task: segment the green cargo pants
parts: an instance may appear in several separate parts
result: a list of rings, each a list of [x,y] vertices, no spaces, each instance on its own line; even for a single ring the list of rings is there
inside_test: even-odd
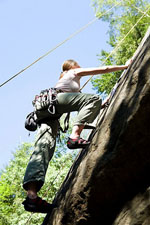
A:
[[[35,142],[33,154],[31,156],[30,160],[26,169],[25,175],[24,177],[23,186],[25,190],[28,190],[28,184],[31,182],[36,182],[37,184],[37,191],[39,191],[43,184],[44,184],[46,172],[50,161],[54,153],[56,142],[56,138],[59,125],[58,121],[56,120],[51,121],[47,122],[47,124],[41,124],[41,125],[38,129],[37,136]]]
[[[57,120],[50,120],[45,124],[41,124],[41,125],[38,129],[37,137],[35,143],[35,148],[27,167],[24,179],[23,184],[24,189],[28,190],[28,184],[31,182],[36,182],[37,184],[37,190],[38,192],[44,183],[46,172],[50,161],[54,153],[54,148],[55,150],[57,132],[59,127],[59,124]],[[59,93],[57,96],[58,102],[56,106],[56,109],[58,113],[64,113],[68,112],[79,111],[78,112],[74,125],[78,125],[92,123],[97,116],[100,110],[101,106],[101,101],[100,96],[94,94],[74,93]]]
[[[102,101],[99,95],[92,94],[78,93],[59,93],[58,96],[58,104],[56,105],[56,109],[58,113],[64,113],[69,112],[78,111],[78,112],[74,125],[84,125],[90,123],[92,123],[97,116],[100,110]]]

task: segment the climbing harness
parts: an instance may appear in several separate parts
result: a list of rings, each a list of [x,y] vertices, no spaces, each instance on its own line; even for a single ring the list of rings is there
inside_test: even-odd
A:
[[[58,47],[64,43],[68,40],[75,35],[75,34],[71,36],[69,36],[71,37],[67,39],[63,42],[47,53],[31,64],[27,67],[21,71],[5,82],[1,85],[0,86],[0,87],[4,85],[6,83],[12,79],[16,76],[18,75],[27,69],[41,59],[47,55],[52,51],[56,49]],[[119,46],[129,34],[139,22],[145,15],[145,12],[144,14],[131,29],[125,36],[118,44],[114,50],[110,53],[106,60],[112,55],[112,54]],[[114,87],[111,93],[112,97],[113,96],[117,88],[118,84],[118,83],[120,79],[119,79],[117,83]],[[30,217],[29,216],[27,223],[26,221],[26,225],[29,221],[30,223],[30,220],[33,214],[32,213]],[[85,83],[85,84],[82,88],[83,90],[83,87],[90,81],[93,76]],[[53,115],[54,110],[53,106],[50,111]],[[76,32],[76,34],[80,32],[81,32],[82,29],[79,30],[81,31]],[[47,101],[47,97],[45,101],[46,103]],[[40,100],[37,97],[38,101]],[[95,20],[92,22],[95,22],[96,18]],[[105,60],[104,64],[106,62]],[[146,12],[148,11],[147,9]],[[48,107],[48,104],[47,105]]]
[[[29,130],[30,131],[35,131],[37,128],[39,123],[39,126],[44,120],[48,118],[54,119],[58,119],[62,116],[61,115],[56,113],[55,109],[56,101],[56,94],[57,90],[53,88],[50,89],[47,89],[43,91],[41,91],[40,95],[36,95],[34,101],[32,102],[35,109],[35,111],[30,113],[26,118],[25,123],[25,128]],[[18,75],[41,59],[46,56],[52,51],[56,49],[58,47],[65,42],[70,39],[78,33],[85,29],[87,27],[98,19],[99,18],[96,18],[90,22],[82,28],[76,32],[68,38],[63,42],[51,50],[24,69],[15,75],[7,81],[0,86],[0,87],[6,83],[11,79]],[[70,113],[68,113],[64,121],[64,130],[60,127],[59,131],[60,129],[62,132],[66,132],[68,130],[69,126],[69,121]],[[110,11],[115,7],[121,3],[118,3],[116,4],[104,13],[104,15],[108,13]]]
[[[39,125],[48,119],[55,120],[60,118],[62,114],[58,114],[56,111],[57,95],[57,93],[61,92],[60,90],[53,88],[49,88],[51,89],[42,90],[38,96],[37,94],[32,102],[34,109],[34,111],[28,114],[25,121],[25,128],[30,131],[35,131]]]
[[[64,92],[60,90],[55,88],[49,88],[51,89],[46,89],[41,91],[39,95],[36,95],[34,101],[33,99],[32,103],[34,107],[35,111],[36,112],[47,109],[49,113],[51,116],[52,118],[52,116],[57,117],[56,114],[57,114],[56,111],[57,95],[59,93]]]
[[[59,89],[55,88],[49,88],[51,89],[46,89],[41,91],[39,95],[38,96],[37,94],[32,102],[34,109],[34,111],[28,114],[25,120],[25,128],[29,131],[36,131],[36,129],[42,124],[40,123],[45,123],[49,120],[59,120],[62,115],[63,114],[58,113],[56,109],[57,99],[57,94],[64,92]],[[69,127],[69,123],[70,113],[67,113],[67,114],[64,120],[64,128],[61,127],[59,122],[59,131],[66,133]],[[58,131],[58,133],[58,138],[60,135]]]

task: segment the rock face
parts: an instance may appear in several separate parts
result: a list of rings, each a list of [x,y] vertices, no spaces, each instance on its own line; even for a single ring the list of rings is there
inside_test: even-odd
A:
[[[90,147],[82,150],[71,168],[69,173],[55,199],[55,201],[58,205],[58,208],[54,210],[50,217],[48,214],[42,224],[55,225],[136,225],[150,225],[150,192],[149,188],[150,184],[150,29],[135,54],[133,62],[120,81],[116,92],[111,101],[109,107],[102,112],[97,124],[97,128],[94,134]]]
[[[121,212],[117,217],[113,225],[149,225],[150,223],[150,191],[149,187],[146,191],[144,190],[142,191],[138,194],[130,201],[127,202],[123,208]]]

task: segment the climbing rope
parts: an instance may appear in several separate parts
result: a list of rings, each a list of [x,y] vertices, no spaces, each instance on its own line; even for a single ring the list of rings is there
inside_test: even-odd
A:
[[[7,83],[16,77],[20,74],[22,73],[36,63],[48,55],[56,49],[72,38],[76,35],[81,32],[96,21],[97,20],[101,18],[101,17],[105,15],[109,12],[115,7],[120,4],[118,3],[117,3],[103,14],[97,18],[95,18],[83,27],[71,35],[62,42],[60,43],[49,51],[40,57],[29,65],[20,71],[10,78],[0,85],[0,87],[4,86]],[[53,184],[56,180],[60,174],[63,169],[65,165],[63,164],[62,164],[59,171],[58,172],[56,176],[51,183],[52,186]],[[34,213],[31,213],[26,222],[25,225],[30,224],[30,222]],[[46,191],[44,195],[45,196],[48,192],[50,187]]]
[[[66,42],[68,41],[78,34],[84,30],[89,26],[95,22],[95,21],[99,19],[103,16],[105,15],[118,5],[121,3],[118,3],[116,4],[109,9],[103,14],[101,16],[97,17],[92,20],[87,24],[72,34],[67,38],[63,41],[61,42],[53,48],[43,55],[37,59],[29,65],[11,77],[0,85],[0,87],[4,86],[7,83],[19,75],[32,66],[45,57],[51,53]]]
[[[1,87],[8,82],[26,70],[40,60],[49,54],[57,48],[66,42],[79,33],[83,30],[87,28],[90,25],[95,22],[98,18],[96,18],[90,22],[79,30],[70,36],[62,42],[42,56],[36,60],[28,66],[22,70],[6,81],[2,84],[0,86]],[[143,15],[140,18],[136,23],[125,36],[117,45],[115,48],[109,55],[103,63],[102,66],[105,63],[108,58],[112,55],[125,39],[132,31],[135,27],[146,14],[147,16],[146,12],[147,13],[149,9],[144,13],[143,11]],[[59,176],[61,170],[63,169],[64,165],[63,164],[61,168],[60,169],[60,170],[52,182],[52,185],[58,177],[58,174]],[[28,224],[30,221],[32,217],[32,215],[35,213],[32,213],[25,224]],[[92,76],[91,76],[89,80],[85,83],[81,89],[82,90],[85,85],[91,80],[94,75]],[[119,4],[116,4],[116,5],[112,7],[112,8],[107,11],[107,13],[113,8],[117,5]],[[46,195],[49,189],[49,187],[45,194]]]
[[[100,65],[102,66],[106,63],[107,59],[111,58],[110,57],[118,48],[126,38],[133,30],[138,24],[147,13],[149,9],[149,7],[146,11],[138,20],[131,28],[127,34],[120,40],[116,46],[110,53],[106,58],[105,61]],[[85,83],[80,90],[81,91],[93,77],[95,75],[92,75]]]
[[[146,15],[144,16],[150,17],[150,15],[145,12],[144,12],[140,9],[134,5],[131,6],[136,9],[141,13]]]
[[[148,8],[144,14],[143,12],[143,14],[136,23],[136,25],[135,23],[129,31],[124,37],[117,45],[108,56],[105,61],[102,65],[106,62],[106,61],[117,49],[126,38],[133,30],[144,16],[148,14],[145,13],[147,13],[149,9]],[[62,167],[61,167],[59,172],[57,174],[52,183],[53,184],[54,182],[58,177],[60,173],[60,172],[64,166],[63,164]],[[32,213],[28,219],[26,223],[27,224],[29,223],[32,217],[33,213]],[[81,89],[83,89],[84,86],[91,80],[94,75],[92,76],[91,76],[89,80],[85,83]],[[45,194],[46,195],[48,193],[49,187]],[[114,88],[111,90],[114,91]],[[118,79],[120,80],[120,79],[122,76]],[[113,94],[115,93],[110,92]],[[45,54],[46,55],[49,53]]]
[[[124,71],[121,75],[116,83],[112,89],[108,97],[109,101],[108,100],[108,105],[109,105],[119,85],[122,78],[126,73],[126,71]],[[143,14],[136,23],[135,26],[134,24],[130,30],[121,41],[121,44],[123,40],[124,42],[124,40],[130,33],[134,28],[140,21],[145,15],[146,14],[147,16],[147,13],[150,8],[150,7],[146,10],[145,14],[144,12]],[[104,109],[100,115],[99,115],[97,119],[96,126],[97,127],[99,123],[99,119],[102,118],[103,121],[102,115],[106,112],[105,111]],[[110,56],[112,52],[111,52],[109,56]],[[89,135],[92,135],[92,131],[91,134]],[[91,78],[88,80],[89,81]]]

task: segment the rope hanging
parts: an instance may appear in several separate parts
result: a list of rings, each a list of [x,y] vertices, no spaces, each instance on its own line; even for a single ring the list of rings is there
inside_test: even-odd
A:
[[[1,87],[8,82],[17,76],[21,73],[23,72],[40,60],[49,54],[57,48],[63,44],[67,41],[69,40],[77,34],[84,30],[85,29],[90,25],[95,22],[98,18],[96,18],[90,22],[86,25],[76,32],[74,33],[62,42],[52,49],[42,56],[36,60],[31,64],[16,74],[8,80],[6,81],[2,84],[0,86]],[[146,16],[149,9],[149,8],[145,11],[147,12],[142,12],[143,14],[136,23],[137,24],[133,25],[129,32],[124,36],[124,37],[116,46],[108,56],[104,62],[101,64],[104,65],[106,61],[117,49],[125,39],[132,31],[137,25],[144,16]],[[92,75],[89,80],[85,83],[81,89],[81,91],[90,80],[91,80],[94,75]],[[30,222],[31,218],[34,213],[32,213],[28,219],[26,223],[27,225]],[[119,4],[117,4],[114,6],[105,13],[105,14],[109,12],[108,11],[112,10],[112,8],[113,8],[117,5]],[[53,183],[56,180],[59,174],[59,172],[54,179]],[[61,167],[60,171],[62,169]],[[62,167],[64,166],[63,164]],[[101,16],[103,16],[102,14]]]
[[[133,7],[139,11],[141,13],[146,15],[144,16],[150,17],[150,15],[145,12],[144,12],[140,9],[138,8],[134,5],[131,6]]]
[[[139,19],[132,27],[129,31],[123,38],[116,46],[110,53],[105,60],[101,65],[102,67],[104,65],[107,60],[108,58],[109,60],[109,58],[118,48],[126,38],[133,30],[145,15],[146,13],[147,15],[147,13],[149,9],[149,7],[146,11]],[[86,85],[93,77],[95,75],[92,75],[85,83],[80,90],[82,90]]]
[[[143,14],[136,23],[137,24],[133,25],[129,32],[124,36],[124,37],[117,45],[108,56],[105,61],[102,65],[106,62],[106,61],[116,50],[126,38],[132,31],[137,25],[140,21],[145,15],[146,14],[147,16],[146,12],[147,13],[149,9],[149,7],[144,14],[143,12]],[[29,223],[32,217],[33,213],[32,213],[28,219],[26,223],[27,225]],[[91,76],[89,80],[85,83],[81,89],[82,90],[87,83],[91,80],[94,75],[92,76]],[[54,182],[57,178],[58,174],[57,174],[55,179],[54,177]],[[46,192],[47,194],[48,189]],[[94,21],[96,20],[95,18]],[[45,55],[47,55],[46,53]],[[113,89],[112,90],[113,92]]]
[[[112,7],[103,14],[98,18],[95,18],[83,27],[71,35],[66,39],[55,47],[49,51],[29,65],[13,76],[9,79],[0,85],[0,87],[1,87],[7,83],[20,74],[26,70],[37,62],[44,58],[45,57],[57,48],[62,45],[67,41],[69,40],[76,35],[85,29],[90,25],[96,21],[96,20],[105,15],[115,7],[121,3],[118,3]],[[59,172],[57,174],[55,178],[53,179],[52,184],[54,183],[54,182],[60,174],[60,170],[61,172],[62,170],[64,166],[65,165],[62,165]],[[25,225],[29,224],[31,220],[34,213],[31,213],[26,222]],[[48,187],[48,189],[44,195],[45,196],[49,189]]]
[[[63,41],[61,42],[53,48],[43,55],[37,59],[29,65],[14,75],[0,85],[0,87],[4,86],[7,83],[22,73],[29,68],[42,59],[51,53],[66,42],[68,41],[78,34],[84,30],[89,26],[95,22],[95,21],[99,19],[103,16],[105,15],[115,7],[121,3],[118,3],[116,4],[111,8],[108,10],[103,14],[97,18],[97,17],[92,20],[87,24],[72,34],[67,38]]]

